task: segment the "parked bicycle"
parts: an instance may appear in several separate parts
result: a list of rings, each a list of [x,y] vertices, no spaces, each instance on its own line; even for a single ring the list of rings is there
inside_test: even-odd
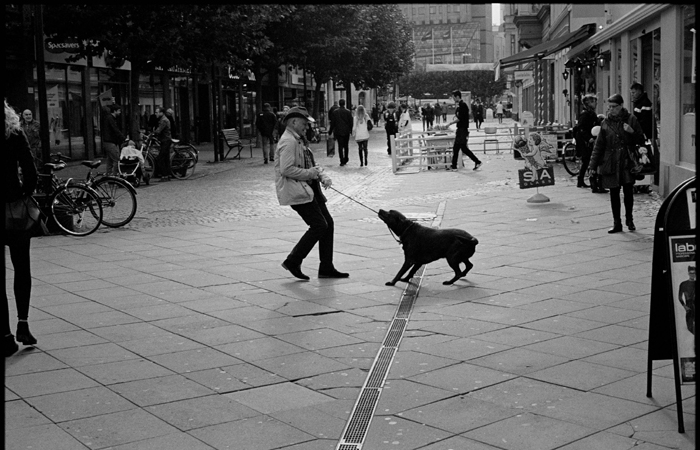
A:
[[[193,175],[198,160],[198,152],[196,148],[190,144],[186,144],[182,143],[178,140],[173,140],[173,144],[171,147],[171,174],[174,178],[181,179],[187,179]],[[145,160],[144,170],[148,175],[152,177],[155,170],[157,156],[160,150],[160,143],[158,139],[152,134],[144,134],[142,148]]]
[[[91,188],[82,184],[74,183],[72,179],[62,180],[58,179],[55,172],[65,169],[66,165],[61,156],[56,156],[57,162],[43,164],[43,173],[39,174],[40,182],[33,196],[42,210],[58,228],[69,235],[78,236],[86,236],[96,231],[102,222],[103,210],[98,194]]]
[[[82,161],[81,164],[87,167],[88,171],[85,180],[85,184],[97,193],[104,213],[102,221],[106,226],[114,228],[123,226],[129,223],[135,216],[137,209],[136,191],[132,185],[124,179],[99,173],[93,174],[92,170],[96,170],[101,164],[101,160],[94,160],[92,161]]]
[[[571,141],[566,143],[563,147],[561,156],[563,165],[566,171],[572,176],[577,176],[579,173],[581,168],[582,162],[581,158],[577,154],[575,138],[572,138]]]

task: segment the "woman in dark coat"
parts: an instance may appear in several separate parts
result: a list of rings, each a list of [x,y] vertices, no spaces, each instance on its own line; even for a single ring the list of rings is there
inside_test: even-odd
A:
[[[623,98],[618,94],[614,94],[608,100],[608,113],[603,122],[592,153],[589,170],[594,171],[600,167],[601,181],[602,187],[610,189],[610,195],[611,207],[614,221],[613,226],[607,233],[616,233],[622,231],[622,226],[620,212],[620,190],[623,189],[627,228],[631,231],[636,230],[633,220],[633,186],[636,178],[630,170],[635,166],[629,154],[629,148],[644,144],[644,134],[635,116],[631,115],[623,106]]]
[[[5,157],[3,172],[3,193],[6,204],[32,194],[37,184],[37,174],[31,150],[27,139],[20,126],[19,115],[5,102],[5,147],[3,152]],[[30,245],[31,231],[13,231],[5,230],[4,237],[4,245],[9,247],[11,259],[14,271],[14,290],[18,319],[16,340],[26,345],[33,345],[37,342],[30,332],[28,326],[28,318],[31,288]],[[3,285],[3,310],[2,325],[4,338],[3,343],[3,349],[6,357],[11,355],[18,350],[18,346],[10,330],[9,311],[7,293]],[[3,270],[5,270],[5,251],[3,251]],[[21,183],[18,167],[21,167]]]

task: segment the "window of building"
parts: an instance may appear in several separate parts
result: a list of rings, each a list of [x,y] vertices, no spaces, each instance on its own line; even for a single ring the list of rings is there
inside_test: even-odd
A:
[[[431,15],[436,13],[436,8],[435,6],[431,6],[430,9],[430,13]]]

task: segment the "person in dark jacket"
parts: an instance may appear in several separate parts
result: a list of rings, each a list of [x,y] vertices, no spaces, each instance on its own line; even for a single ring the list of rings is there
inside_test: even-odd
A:
[[[120,155],[120,145],[125,142],[125,136],[118,127],[116,119],[121,113],[121,107],[118,105],[109,105],[107,108],[109,112],[104,115],[104,121],[102,133],[102,147],[104,154],[107,159],[106,172],[109,175],[117,175],[118,171],[118,163]]]
[[[481,124],[483,123],[484,119],[484,111],[483,104],[480,102],[482,101],[478,101],[474,104],[473,108],[475,125],[476,126],[476,130],[480,130]]]
[[[576,142],[576,150],[582,161],[578,177],[577,187],[582,188],[591,188],[585,182],[585,178],[590,161],[594,140],[591,131],[594,127],[600,125],[600,120],[596,114],[597,98],[595,94],[587,94],[582,98],[583,110],[579,116],[577,125],[575,138]],[[599,193],[608,192],[599,187],[594,192]]]
[[[659,167],[660,156],[656,140],[657,139],[656,124],[652,103],[644,89],[640,83],[636,82],[631,85],[630,90],[633,108],[632,112],[638,120],[646,138],[651,142],[652,146],[655,167]],[[654,183],[658,185],[658,170],[654,176]]]
[[[331,125],[329,131],[329,135],[332,135],[338,141],[338,149],[340,162],[340,166],[345,166],[349,161],[349,141],[353,126],[353,116],[351,112],[345,108],[345,100],[343,99],[338,100],[339,107],[332,112],[331,117]]]
[[[170,157],[170,149],[172,141],[171,136],[170,121],[165,115],[165,110],[160,106],[155,108],[156,114],[159,120],[158,126],[154,131],[155,136],[159,139],[160,147],[156,163],[156,169],[159,173],[161,182],[169,181],[171,172]]]
[[[274,153],[275,149],[274,134],[277,123],[277,118],[271,110],[271,106],[268,102],[263,105],[263,111],[259,113],[256,119],[256,127],[260,136],[264,160],[264,164],[268,164],[268,159],[274,162]]]
[[[461,97],[461,91],[456,90],[452,92],[453,101],[457,104],[457,109],[455,113],[455,119],[447,125],[457,124],[457,128],[453,148],[452,164],[447,170],[457,170],[458,160],[460,151],[470,158],[475,164],[473,170],[477,170],[481,167],[482,163],[469,148],[467,143],[469,134],[469,108]]]
[[[396,104],[393,102],[389,102],[387,109],[383,113],[382,118],[384,122],[385,126],[385,130],[387,135],[387,153],[391,156],[391,136],[395,137],[398,131],[399,116],[396,111]]]
[[[40,134],[40,125],[38,121],[34,119],[31,110],[27,109],[22,113],[21,120],[21,126],[27,138],[36,163],[37,167],[41,167],[42,161],[41,139]]]
[[[5,122],[5,146],[4,150],[5,160],[3,167],[3,193],[6,203],[15,201],[32,194],[37,184],[37,174],[32,153],[27,139],[21,128],[19,116],[5,100],[4,106]],[[30,250],[31,231],[17,231],[5,230],[4,237],[4,245],[9,247],[14,275],[14,291],[18,320],[16,335],[16,340],[25,345],[33,345],[38,342],[28,329],[28,316],[29,312],[32,280],[31,275]],[[3,291],[3,312],[2,323],[4,340],[3,349],[6,357],[11,355],[18,350],[18,346],[10,330],[8,299],[4,282]],[[2,266],[5,271],[5,251],[3,250]],[[21,168],[21,184],[18,168]]]
[[[610,198],[613,217],[613,226],[607,233],[617,233],[622,231],[622,226],[620,212],[620,190],[623,189],[627,228],[633,232],[636,228],[633,222],[633,186],[636,179],[631,170],[635,166],[629,154],[629,147],[636,145],[642,145],[644,141],[644,134],[638,120],[623,107],[623,99],[619,94],[615,94],[608,98],[608,114],[601,124],[601,128],[595,143],[591,158],[589,171],[594,171],[600,166],[601,181],[602,187],[610,189]]]

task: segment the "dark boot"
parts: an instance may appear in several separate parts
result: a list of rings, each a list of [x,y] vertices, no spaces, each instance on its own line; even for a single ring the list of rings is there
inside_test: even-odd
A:
[[[318,278],[348,278],[350,274],[346,273],[340,272],[332,265],[323,265],[323,264],[319,266],[318,274]]]
[[[608,233],[611,234],[621,232],[623,231],[621,222],[617,221],[616,221],[611,229],[608,230]]]
[[[610,191],[611,208],[614,222],[613,227],[607,233],[617,233],[622,231],[622,226],[620,214],[620,210],[621,206],[620,201],[620,188],[615,188]]]
[[[291,272],[297,278],[305,280],[311,279],[301,271],[301,264],[293,262],[287,259],[282,263],[282,267]]]
[[[30,333],[28,326],[28,322],[25,320],[20,320],[17,325],[16,340],[21,343],[25,345],[35,345],[37,342],[36,338]]]
[[[636,229],[635,225],[632,218],[628,218],[627,220],[626,218],[626,226],[627,226],[629,231],[635,231]]]

